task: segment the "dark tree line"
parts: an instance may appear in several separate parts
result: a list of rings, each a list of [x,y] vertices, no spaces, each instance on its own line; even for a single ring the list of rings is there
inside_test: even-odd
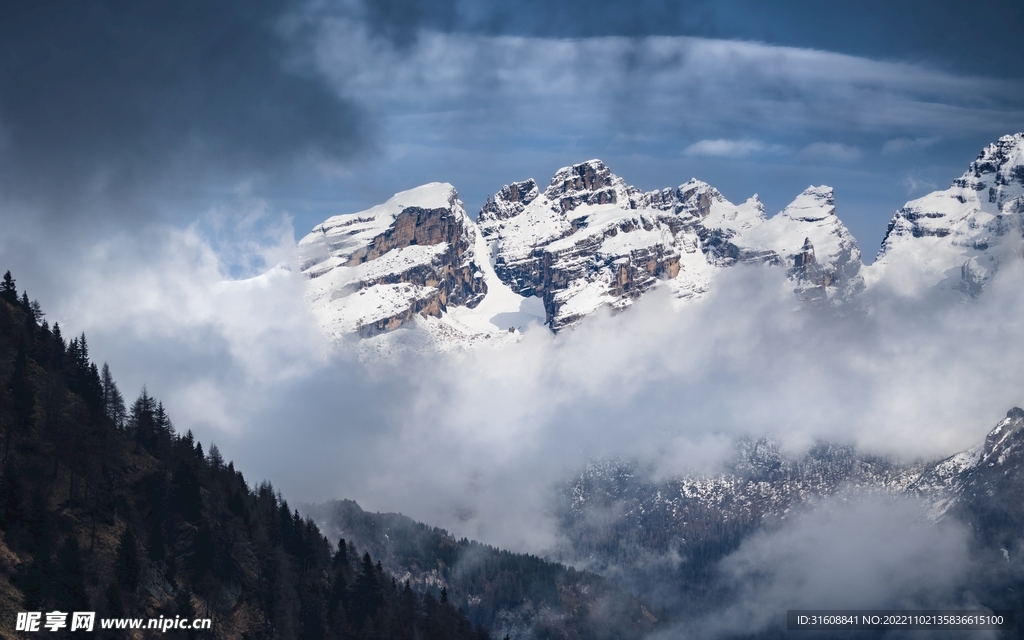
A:
[[[465,640],[489,637],[448,601],[447,591],[420,593],[390,577],[377,562],[343,541],[333,547],[310,519],[303,519],[267,482],[252,488],[230,461],[226,463],[215,445],[207,453],[190,432],[178,434],[162,404],[145,390],[128,407],[106,364],[100,369],[91,360],[85,334],[66,340],[57,324],[49,327],[37,303],[30,303],[8,272],[0,283],[0,425],[4,440],[3,468],[0,477],[0,556],[16,556],[20,562],[0,562],[0,635],[11,635],[16,611],[97,611],[98,617],[212,617],[215,637],[247,638]]]
[[[574,638],[585,640],[645,637],[655,630],[656,618],[639,601],[610,581],[587,571],[580,571],[527,554],[514,553],[463,538],[457,539],[445,530],[420,523],[400,514],[366,512],[353,501],[345,500],[307,506],[306,510],[331,530],[344,531],[347,538],[381,559],[385,568],[410,577],[414,585],[442,581],[447,587],[446,597],[466,612],[470,621],[489,629],[496,634],[540,638]]]

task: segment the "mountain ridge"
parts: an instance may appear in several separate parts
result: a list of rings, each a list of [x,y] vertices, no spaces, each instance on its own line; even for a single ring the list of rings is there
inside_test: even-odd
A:
[[[1020,254],[1024,228],[1024,134],[1018,132],[986,146],[964,174],[948,188],[911,201],[894,213],[875,262],[864,266],[859,245],[839,218],[833,188],[811,185],[770,218],[756,194],[737,206],[712,186],[695,178],[673,188],[645,192],[627,183],[598,158],[559,169],[544,189],[535,178],[508,183],[487,199],[475,220],[469,217],[452,184],[434,183],[401,192],[377,207],[328,219],[300,241],[301,271],[307,280],[308,298],[321,327],[334,340],[357,334],[387,348],[395,329],[412,325],[422,330],[421,348],[447,350],[515,342],[530,325],[541,324],[556,332],[574,326],[601,308],[622,311],[656,286],[667,288],[678,307],[708,294],[722,270],[741,264],[783,268],[799,303],[843,309],[872,289],[893,290],[903,296],[918,296],[928,289],[945,288],[975,299],[1001,264]]]
[[[1021,495],[1024,460],[1024,410],[1015,406],[976,446],[943,459],[925,463],[904,463],[858,452],[852,447],[821,442],[799,455],[785,455],[772,439],[739,440],[733,464],[719,473],[656,480],[635,460],[594,460],[564,484],[557,513],[559,532],[566,544],[554,557],[609,577],[655,607],[698,612],[714,605],[714,586],[718,564],[756,532],[771,531],[830,497],[846,503],[862,498],[908,498],[924,507],[924,516],[934,526],[947,519],[964,524],[972,533],[971,546],[982,568],[995,557],[996,563],[968,580],[987,607],[1019,608],[1016,591],[1020,586],[1024,500]]]

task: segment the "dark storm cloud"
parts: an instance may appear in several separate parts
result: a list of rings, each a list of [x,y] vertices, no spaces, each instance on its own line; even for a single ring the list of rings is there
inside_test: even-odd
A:
[[[418,31],[423,28],[446,30],[454,28],[457,23],[457,9],[455,0],[368,0],[360,3],[358,14],[366,23],[374,34],[386,37],[401,49],[415,41]]]
[[[1020,77],[1024,53],[1016,44],[1024,31],[1024,3],[1009,1],[974,3],[961,0],[869,0],[853,3],[822,3],[811,0],[790,0],[768,3],[751,0],[644,0],[629,2],[614,0],[527,0],[515,3],[444,0],[364,0],[364,14],[376,31],[403,40],[414,34],[416,27],[443,30],[457,29],[484,33],[562,38],[613,36],[687,35],[714,38],[754,40],[779,45],[814,48],[876,58],[939,62],[942,66],[986,75]]]
[[[211,178],[238,177],[246,172],[279,168],[297,157],[318,156],[334,159],[348,156],[361,142],[359,111],[304,68],[296,42],[302,42],[302,31],[285,29],[293,6],[286,0],[232,0],[214,3],[187,0],[139,3],[116,1],[95,3],[7,2],[0,25],[0,194],[51,212],[80,211],[85,203],[101,204],[138,194],[164,179],[180,194]]]

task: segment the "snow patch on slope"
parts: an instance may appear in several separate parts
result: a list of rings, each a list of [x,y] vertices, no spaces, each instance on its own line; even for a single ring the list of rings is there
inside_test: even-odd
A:
[[[968,170],[947,189],[935,192],[909,202],[894,214],[875,263],[865,270],[868,287],[883,288],[900,296],[915,297],[935,288],[957,291],[969,298],[975,298],[1005,260],[1021,255],[1024,222],[1024,133],[1004,137],[985,148]]]

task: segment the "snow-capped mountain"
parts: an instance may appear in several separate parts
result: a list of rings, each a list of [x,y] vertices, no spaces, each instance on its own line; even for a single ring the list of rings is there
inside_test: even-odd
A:
[[[491,338],[504,339],[510,326],[525,325],[539,313],[539,306],[509,291],[495,275],[487,255],[487,247],[451,184],[434,183],[399,193],[382,204],[365,211],[332,217],[317,227],[299,242],[303,273],[308,280],[308,293],[315,315],[328,336],[337,340],[352,335],[370,339],[416,319],[437,344],[456,341],[463,345]]]
[[[1024,409],[1014,407],[989,433],[983,442],[972,448],[954,455],[931,466],[909,488],[925,497],[932,505],[931,516],[938,519],[951,514],[969,522],[990,542],[1001,545],[1018,536],[1024,523]]]
[[[356,332],[369,336],[397,327],[416,314],[437,315],[448,305],[477,306],[487,291],[475,253],[475,230],[453,188],[449,185],[434,183],[398,194],[385,203],[363,212],[332,217],[317,227],[298,244],[303,254],[302,272],[309,278],[312,301],[322,323],[340,333]]]
[[[516,293],[543,297],[547,323],[556,330],[574,323],[605,304],[620,310],[660,281],[672,282],[681,297],[698,295],[706,290],[709,266],[700,251],[700,242],[696,232],[700,214],[688,208],[672,210],[675,200],[670,194],[662,209],[653,207],[649,197],[610,172],[598,159],[559,170],[542,194],[533,180],[506,186],[484,205],[477,222],[491,248],[496,272]]]
[[[413,321],[437,348],[510,341],[533,322],[558,330],[578,322],[601,307],[623,309],[654,286],[665,286],[681,301],[698,298],[710,289],[717,273],[739,263],[755,263],[785,268],[801,298],[841,304],[862,289],[860,253],[855,241],[837,217],[831,188],[811,186],[779,214],[769,219],[756,195],[736,206],[712,186],[694,179],[675,188],[643,193],[614,174],[598,159],[559,170],[543,193],[534,179],[508,184],[484,205],[476,222],[469,218],[452,185],[436,183],[403,192],[370,210],[329,218],[299,242],[313,309],[328,335],[335,339],[354,334],[369,339]]]
[[[674,188],[644,192],[617,176],[599,159],[559,169],[544,189],[533,179],[510,183],[487,200],[475,221],[468,216],[453,186],[436,182],[403,192],[370,210],[329,218],[299,242],[313,309],[325,331],[334,339],[356,334],[385,352],[398,340],[432,350],[514,342],[529,327],[543,324],[555,331],[574,325],[600,308],[623,309],[654,287],[666,287],[680,303],[699,298],[714,287],[717,274],[740,263],[784,269],[799,301],[836,307],[848,304],[869,288],[916,296],[930,288],[953,289],[968,297],[977,296],[1003,261],[1022,254],[1024,233],[1024,134],[1015,134],[989,145],[951,187],[910,202],[894,214],[876,263],[865,268],[856,241],[837,216],[834,191],[828,186],[810,186],[782,211],[769,218],[756,194],[739,205],[729,202],[715,187],[694,179]],[[420,331],[384,336],[402,325],[415,325]]]
[[[1024,226],[1024,132],[1003,137],[986,147],[963,175],[948,188],[909,202],[894,214],[875,263],[867,271],[870,286],[884,286],[902,295],[915,295],[928,288],[937,287],[956,290],[971,297],[977,296],[1003,261],[1021,254]]]
[[[509,184],[485,204],[476,222],[490,245],[497,275],[517,293],[543,297],[548,326],[556,330],[575,323],[605,305],[617,310],[628,306],[650,288],[664,284],[681,300],[696,298],[708,291],[717,271],[742,261],[785,266],[801,293],[813,297],[842,299],[859,288],[860,255],[855,241],[836,216],[831,188],[811,187],[780,214],[769,220],[757,195],[736,206],[712,186],[694,179],[676,188],[644,193],[612,173],[599,159],[560,169],[542,193],[534,180]]]

